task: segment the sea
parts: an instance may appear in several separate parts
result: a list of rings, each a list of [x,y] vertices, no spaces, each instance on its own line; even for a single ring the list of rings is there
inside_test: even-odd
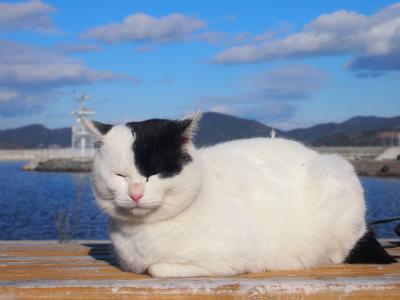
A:
[[[90,184],[90,174],[84,173],[25,172],[20,169],[26,162],[2,161],[0,165],[0,240],[53,240],[66,241],[75,239],[86,240],[108,239],[107,228],[107,217],[96,207]],[[360,177],[365,192],[367,207],[367,218],[368,222],[396,217],[400,217],[400,179],[391,178]],[[393,229],[400,221],[373,226],[378,238],[393,238],[397,237]]]

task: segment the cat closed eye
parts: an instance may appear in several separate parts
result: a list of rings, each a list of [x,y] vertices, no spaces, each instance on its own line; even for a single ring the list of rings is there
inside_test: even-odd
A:
[[[117,173],[114,175],[125,178],[128,177],[124,175],[119,173]]]

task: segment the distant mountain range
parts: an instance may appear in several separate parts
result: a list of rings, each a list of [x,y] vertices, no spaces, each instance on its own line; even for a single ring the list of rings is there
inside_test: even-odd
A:
[[[219,113],[208,112],[203,114],[203,116],[199,124],[198,131],[195,138],[195,144],[198,146],[212,145],[221,142],[238,139],[256,137],[265,137],[270,135],[272,128],[256,121]],[[283,131],[277,130],[278,136]]]
[[[356,146],[379,145],[383,142],[377,138],[377,133],[384,131],[400,131],[400,116],[387,118],[383,117],[365,116],[358,116],[341,123],[328,123],[316,125],[308,128],[296,129],[288,131],[286,133],[288,137],[293,138],[307,144],[311,144],[317,146]]]
[[[41,148],[46,148],[52,145],[58,145],[61,147],[70,147],[71,143],[71,128],[48,129],[42,125],[35,124],[13,129],[4,130],[0,131],[0,149],[18,149]]]
[[[400,131],[400,116],[388,118],[370,116],[366,117],[358,116],[341,123],[329,123],[316,125],[311,127],[284,131],[276,129],[277,135],[300,141],[308,145],[321,146],[364,146],[381,145],[382,141],[376,136],[383,131]],[[259,122],[219,113],[208,112],[203,114],[195,140],[196,146],[201,146],[210,145],[225,141],[244,138],[269,136],[272,128]],[[43,148],[55,145],[62,147],[69,147],[71,142],[71,128],[49,129],[41,125],[30,125],[19,128],[0,131],[0,149],[7,149]]]

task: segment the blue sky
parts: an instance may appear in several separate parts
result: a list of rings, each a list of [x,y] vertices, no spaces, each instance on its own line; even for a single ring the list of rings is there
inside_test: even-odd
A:
[[[73,120],[69,113],[77,106],[73,99],[83,93],[91,95],[88,106],[96,112],[95,119],[106,122],[115,123],[158,117],[178,118],[197,110],[221,112],[254,119],[282,129],[304,127],[323,122],[339,122],[357,115],[395,116],[400,114],[400,3],[392,1],[198,1],[0,1],[0,129],[11,128],[38,122],[52,128],[72,125]]]

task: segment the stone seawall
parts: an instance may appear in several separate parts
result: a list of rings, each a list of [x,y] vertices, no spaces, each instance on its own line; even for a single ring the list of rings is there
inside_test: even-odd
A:
[[[0,160],[26,160],[31,162],[23,168],[24,170],[31,171],[77,172],[89,172],[91,167],[91,162],[94,156],[95,150],[93,149],[86,151],[85,156],[78,156],[83,153],[76,153],[70,148],[64,148],[60,149],[34,149],[12,150],[0,150]],[[399,147],[373,147],[313,147],[314,150],[322,154],[331,154],[336,153],[352,161],[359,175],[376,176],[400,176],[400,162],[388,160],[374,161],[374,159],[381,157],[387,157],[383,154],[399,149]]]
[[[322,154],[338,154],[349,160],[369,160],[377,158],[381,154],[389,147],[374,147],[369,147],[312,147],[312,149]]]
[[[40,161],[44,160],[62,158],[72,158],[77,156],[82,157],[93,157],[95,153],[95,149],[89,149],[82,153],[76,152],[71,148],[61,148],[59,149],[26,149],[8,150],[0,149],[0,160],[36,160]],[[320,153],[337,153],[350,160],[363,159],[374,159],[386,151],[389,150],[393,151],[392,147],[321,147],[313,147],[311,148]]]
[[[361,161],[352,161],[358,175],[363,176],[391,177],[400,177],[400,161],[389,160],[375,161],[365,161],[359,160]]]
[[[0,149],[0,160],[21,160],[38,161],[42,161],[52,159],[62,158],[83,157],[87,157],[91,158],[94,157],[95,151],[94,149],[86,149],[84,153],[78,152],[71,148],[56,148],[52,149],[18,149],[12,150]]]
[[[34,163],[30,163],[22,168],[23,170],[30,171],[61,172],[90,172],[92,163],[92,160],[84,159],[79,160],[75,159],[51,159],[46,161]],[[390,160],[386,161],[364,160],[358,160],[356,161],[351,161],[354,166],[356,171],[358,175],[365,176],[390,177],[400,177],[400,161],[396,161]]]

